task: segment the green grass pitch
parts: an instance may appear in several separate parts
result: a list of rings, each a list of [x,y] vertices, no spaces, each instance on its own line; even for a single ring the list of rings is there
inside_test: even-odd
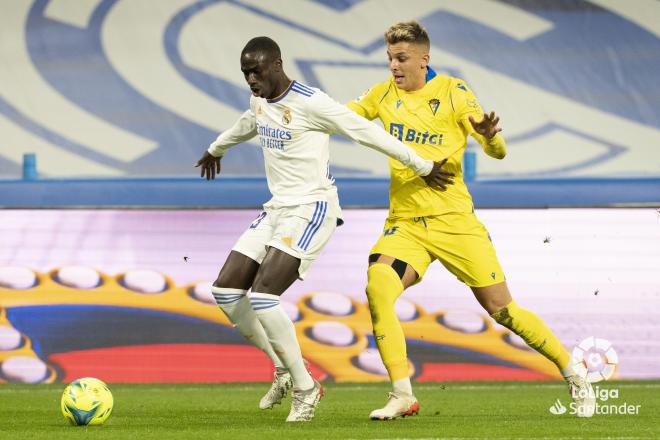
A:
[[[415,390],[421,405],[420,415],[386,422],[368,421],[369,412],[385,402],[388,386],[384,384],[325,384],[326,394],[319,406],[315,420],[309,423],[290,424],[284,422],[289,410],[290,398],[273,410],[260,411],[257,403],[269,384],[144,384],[140,385],[110,384],[115,400],[113,413],[105,425],[98,427],[70,427],[60,414],[59,401],[64,385],[0,385],[0,439],[209,439],[216,438],[239,439],[246,438],[284,440],[288,439],[381,438],[512,439],[596,438],[651,439],[660,438],[660,382],[608,382],[600,388],[618,389],[619,397],[599,404],[620,405],[624,403],[640,405],[638,415],[596,415],[590,419],[580,419],[570,414],[552,415],[548,409],[558,399],[568,407],[569,400],[566,387],[559,383],[512,382],[417,384]]]

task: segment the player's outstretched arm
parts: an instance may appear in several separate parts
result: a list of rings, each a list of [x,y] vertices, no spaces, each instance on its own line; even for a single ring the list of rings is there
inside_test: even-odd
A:
[[[500,119],[493,110],[489,113],[485,113],[480,121],[476,121],[472,115],[468,119],[473,131],[473,135],[480,143],[487,154],[492,157],[499,159],[503,159],[506,155],[506,145],[504,139],[497,134],[503,130],[497,125]]]
[[[206,177],[207,180],[212,180],[221,170],[221,166],[220,161],[225,152],[235,145],[253,138],[257,133],[255,116],[251,109],[242,114],[233,126],[219,135],[215,141],[211,143],[207,150],[197,162],[195,167],[201,167],[201,177]]]
[[[358,115],[345,106],[338,103],[323,93],[316,92],[308,102],[308,114],[312,117],[313,121],[330,134],[339,133],[363,145],[378,151],[402,163],[411,169],[419,176],[427,176],[433,171],[433,162],[422,158],[413,150],[373,123]]]
[[[457,120],[464,128],[466,132],[476,139],[489,156],[499,159],[503,159],[506,154],[506,145],[503,137],[499,134],[502,130],[498,125],[500,118],[492,111],[489,113],[484,113],[480,104],[474,93],[467,86],[463,80],[456,79],[450,95],[454,106]]]
[[[487,140],[492,138],[497,134],[503,130],[497,125],[500,119],[493,110],[488,114],[484,114],[482,118],[478,123],[473,116],[469,116],[469,121],[477,134],[484,136]]]

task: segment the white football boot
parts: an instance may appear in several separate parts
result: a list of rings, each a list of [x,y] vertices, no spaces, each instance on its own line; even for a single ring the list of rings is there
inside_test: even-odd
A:
[[[290,412],[286,420],[287,422],[310,421],[314,418],[315,410],[324,394],[323,388],[318,381],[314,380],[314,388],[306,391],[293,390],[292,395],[292,403]]]
[[[274,379],[270,388],[267,392],[261,399],[258,407],[263,410],[267,409],[271,409],[276,405],[281,404],[281,402],[287,395],[293,384],[291,374],[287,371],[279,374],[275,371]]]
[[[375,420],[391,420],[400,417],[410,416],[418,414],[420,407],[419,403],[415,397],[411,395],[412,396],[403,395],[399,396],[392,392],[388,393],[388,400],[386,404],[383,408],[377,409],[371,412],[370,419]]]
[[[569,392],[576,405],[576,415],[579,417],[592,417],[595,411],[596,401],[595,394],[591,384],[583,377],[576,374],[566,378],[569,388]]]
[[[262,398],[259,405],[260,409],[272,409],[274,405],[281,404],[281,401],[287,396],[288,392],[293,386],[292,377],[288,371],[278,374],[276,369],[274,375],[274,379],[270,389],[268,391]],[[309,362],[305,359],[303,360],[305,367],[311,376],[312,374],[309,368]]]

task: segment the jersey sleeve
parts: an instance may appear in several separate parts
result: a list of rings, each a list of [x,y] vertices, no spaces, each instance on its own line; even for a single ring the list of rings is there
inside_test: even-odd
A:
[[[356,113],[365,118],[372,120],[378,117],[378,105],[382,97],[383,91],[379,83],[377,85],[369,89],[357,98],[348,102],[347,107]]]
[[[506,144],[503,137],[498,133],[490,139],[485,138],[476,132],[469,120],[470,116],[477,122],[483,119],[484,112],[476,96],[467,86],[462,80],[456,80],[452,87],[450,94],[453,107],[458,122],[482,147],[489,156],[500,159],[506,155]]]
[[[226,151],[233,146],[246,141],[252,138],[257,134],[256,125],[256,118],[253,109],[253,102],[251,99],[251,108],[242,114],[233,126],[226,130],[217,137],[215,141],[211,143],[207,151],[212,155],[216,157],[222,157]]]
[[[373,123],[353,112],[347,107],[338,103],[322,92],[316,92],[308,101],[307,113],[312,123],[329,134],[341,134],[356,142],[385,154],[407,166],[420,176],[427,175],[432,171],[433,161],[423,159],[413,150]]]

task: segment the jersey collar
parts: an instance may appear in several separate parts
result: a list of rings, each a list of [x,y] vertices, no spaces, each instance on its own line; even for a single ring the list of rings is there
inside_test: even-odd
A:
[[[404,91],[400,89],[397,87],[393,77],[392,78],[391,80],[394,85],[396,89],[398,94],[415,94],[419,92],[424,89],[427,83],[437,76],[437,73],[429,66],[427,66],[427,73],[425,77],[425,85],[420,89],[415,91],[409,92]]]
[[[291,81],[287,88],[280,95],[275,98],[271,99],[267,99],[268,104],[269,103],[275,103],[283,99],[289,92],[296,81],[294,80],[292,81]]]
[[[429,66],[427,66],[427,73],[425,79],[425,80],[427,83],[431,80],[436,76],[436,72]]]

